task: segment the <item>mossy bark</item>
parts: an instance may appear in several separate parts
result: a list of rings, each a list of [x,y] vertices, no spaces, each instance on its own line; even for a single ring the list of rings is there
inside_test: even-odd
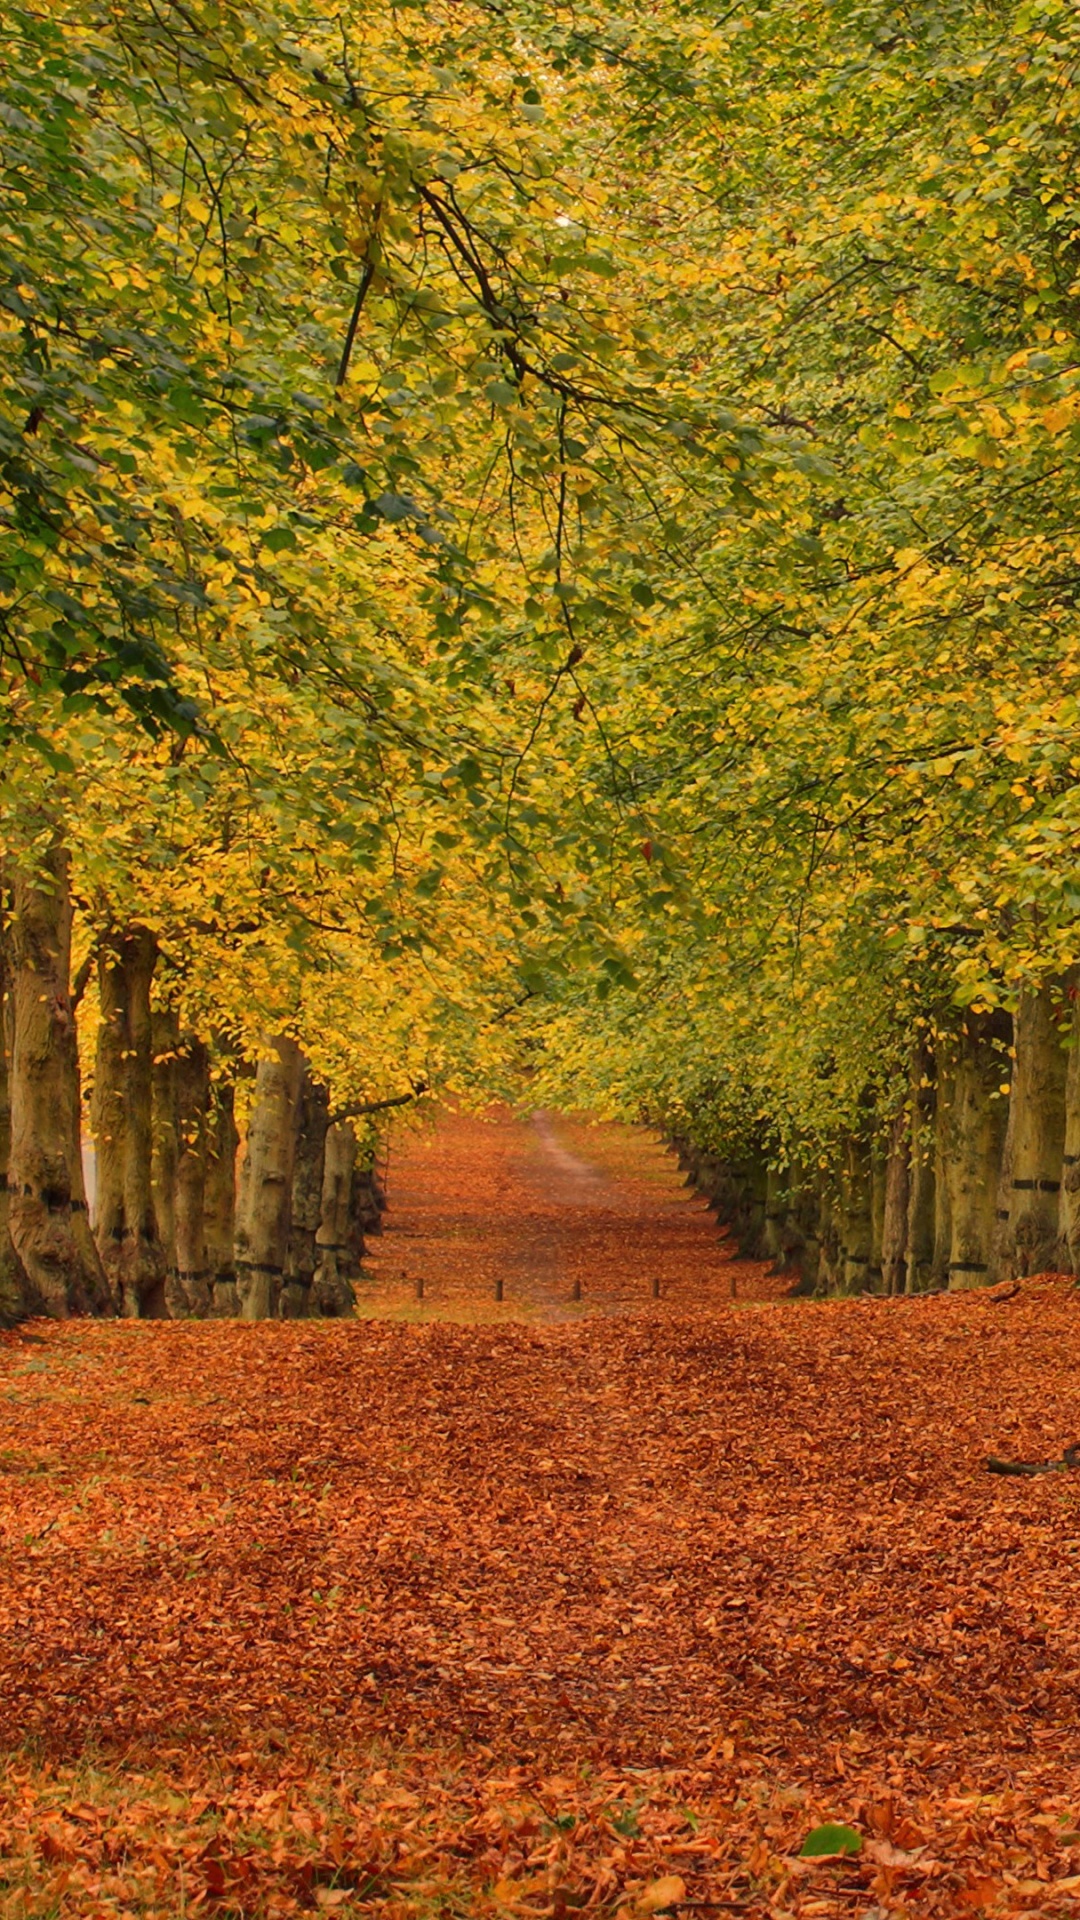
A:
[[[71,913],[68,852],[58,838],[44,854],[41,871],[13,866],[10,934],[12,1033],[10,1081],[11,1140],[8,1170],[10,1233],[36,1307],[54,1316],[112,1312],[114,1300],[90,1228],[81,1161],[81,1111],[77,1033],[70,995]]]
[[[7,929],[0,918],[0,1326],[8,1326],[37,1308],[28,1278],[10,1237],[8,1178],[11,1141],[10,1077],[9,1070],[13,1023],[7,951]]]
[[[176,1317],[207,1317],[211,1303],[211,1276],[207,1248],[205,1207],[208,1146],[209,1052],[200,1038],[188,1035],[181,1040],[176,1060],[177,1159],[175,1177],[175,1276],[170,1288],[170,1312]]]
[[[1063,1160],[1062,1187],[1060,1199],[1058,1263],[1067,1271],[1080,1275],[1080,997],[1074,983],[1070,990],[1071,1014],[1068,1027],[1065,1098],[1066,1115]]]
[[[273,1041],[271,1054],[259,1062],[248,1132],[238,1188],[236,1219],[236,1269],[242,1317],[257,1320],[277,1315],[288,1250],[303,1057],[295,1040],[281,1035]]]
[[[179,1019],[174,1008],[167,1006],[153,1010],[151,1025],[152,1056],[152,1138],[151,1183],[155,1217],[166,1266],[166,1307],[171,1316],[173,1310],[176,1268],[176,1177],[178,1157],[177,1062],[179,1043]]]
[[[1054,1268],[1059,1262],[1059,1224],[1065,1144],[1065,1099],[1068,1058],[1062,1032],[1068,1018],[1060,981],[1021,992],[1014,1021],[1014,1059],[998,1213],[998,1232],[995,1238],[994,1274],[999,1277],[1017,1277]]]
[[[902,1294],[906,1286],[908,1218],[910,1197],[910,1113],[906,1102],[895,1114],[889,1131],[885,1161],[881,1253],[882,1292],[891,1296]]]
[[[872,1293],[884,1292],[882,1272],[886,1197],[887,1165],[886,1153],[879,1137],[871,1142],[870,1163],[871,1197],[870,1201],[871,1223],[871,1240],[870,1261],[867,1279],[867,1289]]]
[[[934,1136],[936,1096],[933,1060],[928,1048],[921,1044],[914,1051],[911,1070],[909,1176],[909,1192],[905,1291],[910,1294],[926,1291],[933,1283],[936,1206]]]
[[[1008,1079],[1011,1022],[1007,1013],[966,1014],[955,1041],[947,1104],[943,1104],[943,1146],[944,1172],[948,1188],[950,1245],[947,1267],[948,1286],[955,1291],[987,1284],[991,1274],[995,1236],[997,1203],[1008,1109],[1001,1087]]]
[[[950,1117],[954,1099],[954,1065],[950,1050],[939,1046],[935,1066],[935,1099],[933,1141],[934,1189],[933,1234],[930,1283],[935,1288],[944,1288],[948,1283],[950,1251],[952,1243],[951,1198],[948,1173],[951,1144]]]
[[[326,1138],[329,1125],[329,1097],[327,1089],[313,1081],[309,1069],[305,1066],[300,1094],[296,1150],[293,1173],[290,1226],[280,1310],[283,1318],[305,1317],[318,1307],[311,1290],[318,1262],[317,1239],[321,1218]]]
[[[866,1292],[870,1286],[873,1248],[872,1175],[870,1144],[862,1135],[852,1135],[846,1141],[840,1186],[840,1230],[842,1254],[841,1287],[845,1295]]]
[[[153,1061],[150,991],[157,954],[157,943],[148,928],[136,926],[121,931],[102,944],[98,971],[101,1012],[94,1080],[93,1127],[97,1152],[96,1238],[107,1275],[124,1314],[158,1319],[166,1315],[166,1253],[158,1233],[152,1195]]]
[[[330,1124],[325,1136],[323,1174],[317,1242],[318,1263],[313,1288],[315,1311],[330,1318],[350,1314],[354,1303],[352,1280],[358,1271],[362,1242],[357,1249],[355,1223],[355,1191],[362,1171],[357,1166],[357,1143],[353,1127],[347,1121]]]
[[[210,1291],[210,1311],[217,1317],[239,1316],[240,1304],[235,1262],[236,1163],[239,1140],[234,1111],[235,1089],[231,1079],[214,1077],[209,1090],[204,1197],[204,1231]]]

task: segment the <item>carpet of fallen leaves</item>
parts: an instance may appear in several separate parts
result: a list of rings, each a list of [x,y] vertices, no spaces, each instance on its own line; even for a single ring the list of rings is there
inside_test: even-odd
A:
[[[1080,1299],[1063,1280],[1027,1281],[1016,1294],[826,1303],[758,1297],[762,1271],[717,1255],[714,1227],[652,1143],[553,1122],[546,1139],[575,1162],[592,1153],[609,1214],[639,1221],[622,1245],[595,1232],[583,1305],[612,1308],[561,1318],[570,1245],[514,1267],[536,1289],[518,1319],[470,1323],[463,1293],[438,1310],[438,1284],[463,1281],[431,1218],[431,1193],[469,1174],[476,1206],[501,1179],[500,1235],[516,1211],[531,1234],[542,1177],[510,1121],[486,1136],[505,1157],[484,1175],[477,1123],[455,1122],[399,1154],[381,1267],[431,1270],[433,1305],[342,1324],[36,1323],[0,1338],[0,1915],[25,1917],[352,1915],[633,1916],[655,1911],[786,1916],[1075,1914],[1080,1886],[1080,1474],[1002,1480],[984,1472],[987,1453],[1049,1460],[1080,1434]],[[805,1835],[828,1819],[857,1828],[863,1850],[844,1860],[800,1860]],[[665,1206],[683,1247],[665,1299],[642,1298]]]
[[[422,1279],[426,1306],[472,1319],[567,1318],[640,1306],[659,1280],[663,1297],[693,1305],[738,1294],[760,1298],[783,1293],[791,1282],[770,1275],[766,1263],[739,1261],[719,1235],[704,1199],[682,1186],[671,1153],[644,1131],[540,1113],[518,1123],[504,1110],[494,1109],[492,1117],[446,1116],[434,1134],[405,1133],[390,1149],[389,1178],[395,1201],[390,1232],[372,1247],[360,1310],[407,1312]],[[495,1282],[503,1283],[502,1313],[495,1312]]]

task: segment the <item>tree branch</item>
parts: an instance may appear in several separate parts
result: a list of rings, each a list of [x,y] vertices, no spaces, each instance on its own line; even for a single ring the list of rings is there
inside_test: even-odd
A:
[[[373,259],[369,258],[362,273],[344,343],[340,362],[335,382],[335,388],[339,390],[345,382],[352,350],[364,303],[375,272],[375,264]]]
[[[354,1103],[333,1112],[330,1117],[331,1123],[368,1115],[408,1104],[426,1094],[429,1090],[427,1084],[422,1082],[416,1084],[409,1093],[377,1101]]]

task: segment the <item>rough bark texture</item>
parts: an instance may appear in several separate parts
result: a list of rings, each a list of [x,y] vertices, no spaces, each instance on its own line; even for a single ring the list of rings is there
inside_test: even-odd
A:
[[[800,1208],[803,1242],[799,1256],[799,1281],[798,1290],[800,1294],[811,1294],[819,1289],[821,1274],[821,1242],[824,1178],[821,1169],[816,1169],[812,1178],[808,1178],[803,1190]]]
[[[292,1184],[291,1216],[284,1281],[280,1306],[282,1317],[304,1317],[313,1311],[312,1285],[319,1258],[316,1243],[321,1220],[326,1135],[329,1124],[329,1096],[326,1088],[315,1083],[305,1067],[300,1096],[297,1141]]]
[[[175,1207],[178,1152],[177,1059],[179,1044],[179,1022],[175,1009],[167,1007],[154,1010],[151,1023],[152,1055],[152,1155],[151,1164],[152,1196],[158,1232],[166,1264],[166,1305],[171,1314],[177,1261]]]
[[[96,1237],[104,1266],[123,1313],[140,1317],[165,1317],[166,1254],[158,1234],[152,1195],[153,1084],[150,990],[157,953],[156,942],[148,929],[131,926],[104,944],[99,961],[101,1016],[95,1069],[93,1123],[97,1153]]]
[[[354,1302],[352,1279],[359,1269],[361,1246],[357,1250],[354,1223],[354,1184],[357,1178],[357,1140],[349,1122],[337,1122],[330,1126],[325,1136],[324,1164],[317,1246],[318,1264],[313,1289],[315,1310],[322,1315],[340,1317],[351,1312]]]
[[[303,1057],[295,1041],[282,1035],[273,1042],[273,1053],[258,1064],[253,1104],[238,1190],[236,1220],[236,1264],[241,1313],[247,1319],[264,1319],[277,1314],[287,1258]]]
[[[11,1063],[11,1144],[9,1166],[9,1223],[13,1244],[41,1309],[55,1316],[113,1310],[110,1289],[90,1230],[81,1159],[81,1113],[77,1035],[70,997],[71,908],[66,850],[55,842],[45,857],[43,874],[14,870],[11,945],[13,1028]]]
[[[883,1291],[882,1271],[886,1193],[887,1161],[879,1139],[874,1139],[871,1148],[871,1252],[867,1283],[868,1290],[878,1294]]]
[[[236,1317],[240,1311],[235,1261],[235,1222],[236,1162],[239,1140],[234,1114],[235,1089],[231,1080],[219,1079],[212,1083],[209,1097],[204,1205],[204,1229],[212,1314],[223,1317]]]
[[[948,1172],[951,1146],[951,1116],[954,1099],[954,1062],[943,1049],[939,1049],[936,1071],[933,1147],[934,1159],[934,1194],[933,1239],[931,1263],[931,1284],[937,1289],[948,1284],[950,1254],[952,1242],[951,1201]]]
[[[911,1073],[911,1139],[909,1165],[909,1205],[908,1210],[906,1292],[913,1293],[923,1292],[932,1284],[935,1228],[935,1180],[934,1147],[935,1094],[933,1062],[928,1050],[921,1046],[915,1049]]]
[[[994,1271],[998,1277],[1023,1276],[1055,1266],[1058,1256],[1060,1197],[1065,1139],[1065,1092],[1067,1056],[1060,1024],[1064,1017],[1061,991],[1048,983],[1037,992],[1028,989],[1020,995],[1014,1025],[1014,1060],[999,1210],[999,1233],[996,1239]]]
[[[211,1303],[211,1278],[207,1249],[205,1211],[208,1137],[209,1059],[205,1043],[191,1035],[182,1040],[176,1058],[177,1158],[175,1177],[175,1264],[168,1306],[173,1317],[207,1317]]]
[[[0,922],[0,1326],[10,1325],[40,1305],[35,1300],[26,1274],[10,1236],[9,1217],[8,1170],[11,1141],[11,1122],[9,1065],[13,1025],[6,943],[8,930]]]
[[[842,1234],[840,1197],[835,1180],[831,1174],[823,1175],[819,1217],[819,1245],[817,1269],[817,1291],[819,1295],[839,1292],[843,1286],[844,1268],[844,1251]]]
[[[1072,1006],[1067,1057],[1065,1098],[1066,1114],[1059,1224],[1060,1240],[1059,1261],[1064,1269],[1080,1275],[1080,1000],[1077,996],[1077,989],[1074,985],[1071,992]]]
[[[949,1198],[950,1249],[947,1266],[948,1284],[954,1290],[988,1284],[992,1265],[1002,1153],[1008,1109],[1000,1088],[1008,1079],[1011,1021],[1004,1011],[984,1014],[968,1013],[958,1036],[949,1084],[949,1102],[944,1109],[943,1160]]]
[[[358,1247],[357,1258],[363,1254],[363,1237],[382,1234],[382,1216],[387,1204],[385,1192],[371,1158],[365,1160],[359,1155],[354,1178],[354,1211],[361,1235]]]
[[[841,1284],[845,1294],[865,1292],[871,1283],[873,1238],[871,1154],[868,1142],[857,1134],[847,1140],[841,1180],[841,1215],[840,1226],[843,1262]]]
[[[782,1266],[784,1258],[784,1229],[788,1212],[787,1171],[770,1165],[766,1173],[765,1213],[762,1234],[762,1252],[764,1257],[772,1259],[777,1266]]]
[[[889,1134],[885,1162],[881,1254],[882,1291],[889,1296],[904,1293],[906,1282],[908,1218],[910,1198],[910,1113],[905,1104],[894,1116]]]

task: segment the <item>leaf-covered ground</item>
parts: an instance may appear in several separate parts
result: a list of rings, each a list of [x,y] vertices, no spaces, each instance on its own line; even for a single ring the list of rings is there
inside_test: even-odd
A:
[[[1028,1282],[1018,1294],[841,1303],[732,1299],[707,1217],[648,1143],[559,1129],[567,1153],[594,1152],[608,1195],[623,1192],[629,1218],[650,1186],[681,1224],[687,1268],[662,1300],[622,1301],[634,1235],[607,1276],[592,1249],[590,1301],[620,1309],[566,1318],[470,1322],[465,1299],[417,1317],[330,1324],[37,1324],[0,1339],[0,1711],[6,1759],[0,1834],[0,1914],[32,1916],[341,1914],[628,1915],[668,1902],[691,1914],[1074,1913],[1080,1886],[1080,1473],[1007,1480],[984,1472],[985,1454],[1051,1459],[1080,1434],[1080,1299],[1061,1281]],[[395,1210],[378,1262],[415,1272],[436,1249],[423,1230],[434,1185],[454,1186],[455,1137],[481,1191],[475,1123],[456,1123],[391,1169]],[[807,1834],[827,1820],[861,1833],[860,1854],[821,1863],[797,1857]],[[525,1179],[502,1162],[502,1208],[536,1231]],[[561,1301],[566,1273],[547,1265],[545,1283]],[[749,1294],[761,1269],[736,1272]]]

